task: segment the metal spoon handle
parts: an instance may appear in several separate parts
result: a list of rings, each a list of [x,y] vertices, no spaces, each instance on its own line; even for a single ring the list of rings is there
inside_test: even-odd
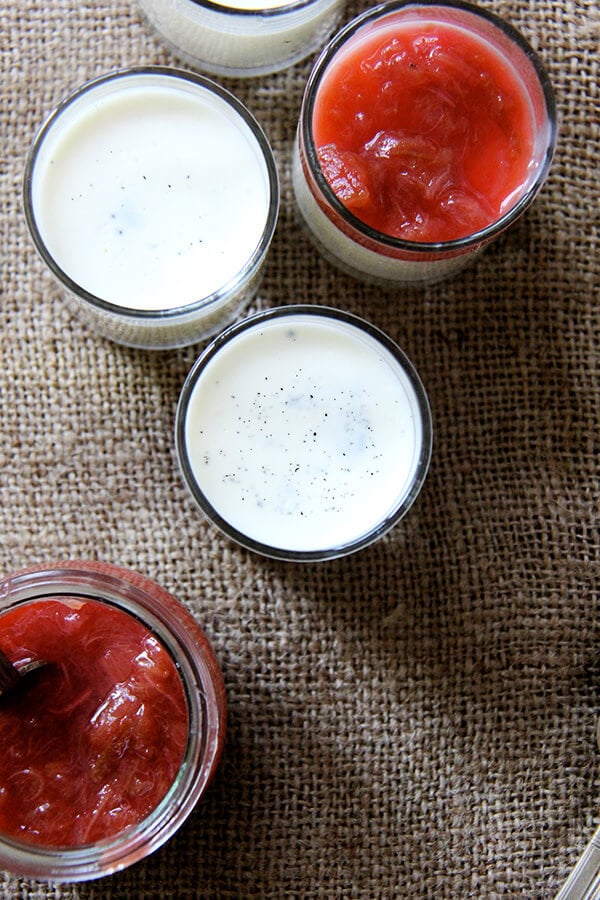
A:
[[[18,684],[20,676],[19,672],[6,655],[0,650],[0,695],[4,693],[5,691],[13,689]]]
[[[598,828],[580,857],[569,877],[556,896],[555,900],[599,900],[600,896],[600,828]]]

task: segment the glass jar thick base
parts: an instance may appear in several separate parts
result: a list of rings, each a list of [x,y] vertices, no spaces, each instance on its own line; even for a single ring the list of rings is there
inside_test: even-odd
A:
[[[62,297],[65,303],[82,323],[96,334],[121,345],[139,349],[162,351],[205,342],[240,318],[256,296],[262,277],[261,271],[255,273],[245,287],[236,290],[232,297],[221,299],[200,314],[194,312],[169,319],[150,318],[113,312],[90,303],[73,292],[64,289]]]
[[[390,289],[405,287],[424,287],[438,283],[457,274],[475,261],[484,247],[480,245],[466,253],[439,259],[412,260],[378,253],[356,242],[338,228],[325,214],[315,199],[308,186],[296,144],[294,150],[292,168],[292,181],[299,218],[305,232],[321,255],[330,263],[346,274],[358,280]]]

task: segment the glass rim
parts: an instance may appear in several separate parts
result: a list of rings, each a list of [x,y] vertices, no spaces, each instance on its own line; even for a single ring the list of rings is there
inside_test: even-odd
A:
[[[226,536],[244,548],[273,559],[292,562],[319,562],[343,557],[367,547],[392,529],[407,513],[423,487],[431,460],[433,444],[433,426],[431,409],[424,385],[415,367],[404,351],[383,331],[368,321],[352,313],[329,306],[305,304],[293,304],[266,309],[254,314],[232,325],[210,342],[196,360],[186,378],[178,401],[175,418],[175,445],[177,458],[183,479],[194,501],[209,521]],[[210,503],[195,478],[187,451],[185,431],[189,404],[197,382],[208,364],[224,346],[246,331],[271,320],[296,315],[322,317],[326,319],[340,321],[357,329],[381,345],[393,358],[407,378],[414,395],[421,422],[421,445],[408,490],[377,525],[352,540],[322,549],[306,550],[295,550],[278,547],[255,539],[231,525]]]
[[[243,287],[256,271],[271,243],[279,214],[280,192],[278,171],[273,151],[264,131],[253,114],[232,92],[204,74],[173,66],[145,65],[119,68],[88,80],[65,96],[48,115],[38,129],[26,157],[23,181],[23,203],[26,222],[35,247],[42,259],[58,281],[81,300],[103,312],[124,320],[140,320],[149,324],[167,323],[208,311],[226,301],[232,292]],[[229,281],[208,295],[179,306],[155,309],[140,309],[117,304],[93,294],[72,278],[58,263],[48,249],[38,227],[32,194],[34,172],[38,156],[46,137],[62,114],[85,95],[113,81],[152,77],[185,81],[213,94],[234,110],[248,127],[260,150],[266,169],[269,193],[267,214],[260,239],[250,257],[242,267]]]
[[[229,5],[224,5],[212,0],[186,0],[193,6],[204,8],[231,18],[238,16],[246,18],[275,19],[312,7],[329,4],[334,5],[339,0],[293,0],[287,3],[279,3],[273,6],[266,7],[246,8],[238,7],[233,4]]]
[[[303,157],[321,195],[341,220],[368,242],[377,244],[391,251],[401,251],[405,253],[435,255],[469,250],[484,244],[503,231],[529,207],[539,192],[549,172],[556,147],[558,126],[555,94],[548,74],[540,58],[526,39],[516,28],[494,13],[464,0],[385,0],[355,17],[338,31],[324,47],[314,64],[305,86],[298,129],[302,140],[301,166]],[[348,209],[337,197],[322,172],[312,132],[312,122],[316,97],[321,81],[330,63],[346,42],[364,26],[410,7],[423,7],[455,9],[474,19],[482,19],[511,41],[523,54],[533,68],[543,97],[548,126],[548,140],[544,153],[532,184],[504,214],[484,228],[461,237],[446,241],[429,242],[408,240],[391,236],[368,225]]]
[[[157,636],[176,666],[185,693],[189,719],[187,745],[179,770],[165,795],[151,812],[139,822],[103,840],[77,846],[56,847],[26,842],[0,832],[0,865],[16,875],[49,879],[60,882],[93,880],[119,871],[148,856],[168,841],[187,819],[205,791],[219,763],[224,739],[226,712],[224,683],[214,652],[200,626],[184,605],[165,589],[145,576],[108,563],[83,560],[69,560],[38,565],[12,574],[0,581],[0,620],[7,611],[38,600],[57,599],[62,595],[107,604],[138,620]]]

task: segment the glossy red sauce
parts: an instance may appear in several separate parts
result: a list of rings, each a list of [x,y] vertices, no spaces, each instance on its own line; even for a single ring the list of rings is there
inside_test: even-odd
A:
[[[188,714],[184,689],[178,671],[165,647],[138,620],[120,610],[94,601],[63,598],[33,602],[8,612],[0,617],[0,638],[3,650],[14,663],[42,657],[54,664],[33,676],[29,688],[0,698],[0,831],[29,843],[55,847],[74,847],[112,836],[131,825],[139,822],[154,809],[172,784],[182,762],[188,736]]]
[[[455,26],[412,22],[378,30],[339,52],[325,73],[315,99],[313,131],[322,171],[339,200],[357,217],[382,233],[412,241],[435,242],[460,238],[490,225],[512,205],[513,199],[526,180],[533,152],[532,112],[522,84],[511,66],[490,46]]]

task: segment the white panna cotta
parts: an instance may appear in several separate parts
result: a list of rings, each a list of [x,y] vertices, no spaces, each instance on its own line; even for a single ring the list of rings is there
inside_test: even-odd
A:
[[[273,232],[278,206],[277,176],[270,148],[253,117],[226,91],[204,78],[172,70],[128,70],[94,81],[64,103],[45,125],[32,150],[26,184],[26,204],[30,226],[39,249],[59,277],[95,311],[97,322],[111,336],[126,343],[166,346],[196,340],[223,327],[257,288],[257,276]]]
[[[339,21],[343,4],[341,0],[236,0],[230,3],[218,0],[140,0],[140,6],[149,22],[172,50],[190,66],[215,75],[243,77],[262,75],[282,70],[316,52],[324,43]]]
[[[184,479],[199,506],[215,524],[244,546],[270,556],[291,559],[323,559],[344,555],[368,544],[390,529],[405,514],[423,484],[431,453],[431,421],[428,401],[416,371],[400,349],[377,329],[355,316],[325,307],[291,306],[260,313],[231,328],[208,346],[188,376],[178,405],[176,431],[177,452]]]

